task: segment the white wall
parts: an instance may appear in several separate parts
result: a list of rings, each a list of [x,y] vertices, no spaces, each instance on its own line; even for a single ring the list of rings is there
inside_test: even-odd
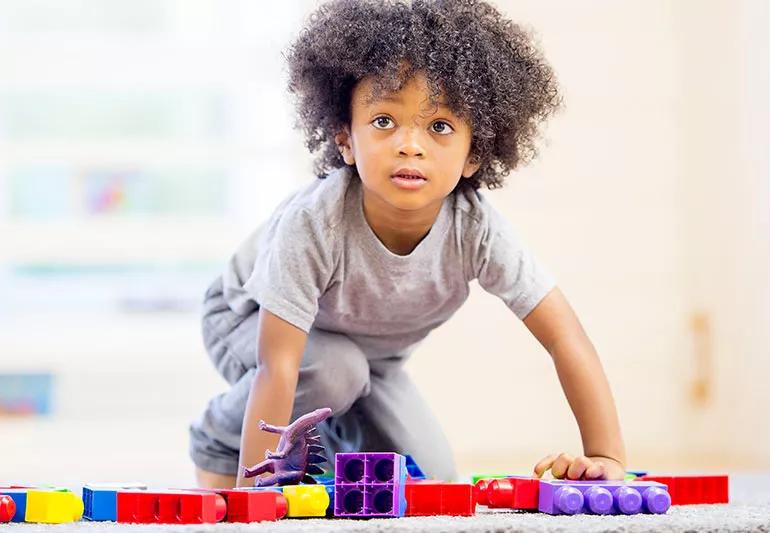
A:
[[[505,190],[488,195],[512,220],[546,264],[554,271],[603,359],[617,399],[631,463],[646,467],[654,457],[680,453],[683,409],[679,354],[686,352],[686,315],[679,188],[681,150],[677,100],[680,95],[672,15],[668,2],[607,2],[565,3],[505,2],[506,12],[536,28],[560,78],[566,98],[566,109],[548,131],[549,144],[537,165],[514,176]],[[441,412],[459,454],[467,455],[491,451],[524,469],[550,451],[581,451],[578,433],[547,354],[520,324],[494,299],[477,292],[462,313],[430,341],[424,361],[414,360],[415,371],[437,408],[452,407]],[[473,382],[478,392],[463,395],[451,390]],[[462,417],[487,430],[473,433],[462,426]],[[443,384],[429,377],[439,364],[448,369],[442,372]],[[470,354],[478,354],[476,367],[467,363]],[[483,397],[487,409],[473,399]]]
[[[566,112],[549,129],[550,142],[538,164],[513,177],[506,190],[489,195],[508,215],[543,259],[554,270],[603,358],[617,401],[632,467],[704,470],[770,467],[770,440],[766,423],[768,360],[768,193],[768,64],[768,5],[762,1],[760,2],[505,2],[504,10],[537,28],[566,92]],[[463,311],[433,337],[411,367],[446,425],[459,456],[473,464],[481,453],[496,468],[510,463],[525,468],[540,455],[555,450],[579,451],[579,436],[546,354],[495,300],[477,291]],[[697,316],[706,317],[707,331],[693,326]],[[458,394],[458,389],[473,383],[474,393]],[[486,431],[468,431],[467,420]],[[468,367],[468,355],[480,362]],[[701,382],[705,396],[694,393]]]

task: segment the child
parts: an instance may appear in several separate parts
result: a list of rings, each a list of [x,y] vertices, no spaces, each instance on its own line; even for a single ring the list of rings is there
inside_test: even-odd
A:
[[[553,72],[527,34],[482,0],[415,0],[411,3],[358,0],[335,0],[318,9],[288,53],[290,91],[297,96],[298,114],[310,151],[322,150],[315,167],[320,178],[286,199],[235,253],[224,272],[206,292],[203,327],[206,350],[231,389],[212,400],[202,417],[191,426],[191,453],[201,487],[226,487],[254,483],[243,478],[242,469],[262,461],[266,449],[275,449],[277,436],[259,431],[259,419],[281,426],[314,409],[330,406],[334,416],[317,428],[330,458],[337,451],[380,450],[410,453],[430,476],[451,481],[455,473],[450,447],[439,425],[403,369],[403,363],[430,331],[447,320],[467,298],[472,279],[500,298],[548,350],[582,433],[584,456],[550,455],[535,466],[537,476],[550,469],[555,477],[619,479],[624,475],[625,454],[613,399],[596,352],[562,293],[502,216],[477,191],[502,185],[504,175],[534,157],[539,125],[561,105]]]

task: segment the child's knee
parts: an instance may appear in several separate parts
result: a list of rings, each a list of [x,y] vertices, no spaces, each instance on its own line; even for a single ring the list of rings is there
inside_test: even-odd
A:
[[[330,351],[322,357],[318,357],[300,369],[299,379],[295,404],[295,413],[300,415],[317,408],[330,407],[336,416],[347,411],[357,399],[368,394],[370,385],[369,378],[370,370],[365,355],[356,348],[342,350]],[[320,348],[316,345],[314,349]]]

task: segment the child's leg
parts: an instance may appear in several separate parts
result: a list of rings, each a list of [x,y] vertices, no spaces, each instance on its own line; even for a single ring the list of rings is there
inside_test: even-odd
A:
[[[241,430],[246,403],[256,371],[256,340],[258,311],[246,317],[240,317],[215,300],[223,298],[214,285],[207,295],[206,309],[215,311],[204,316],[204,337],[209,354],[218,370],[232,386],[228,391],[212,399],[203,415],[190,426],[190,454],[199,471],[198,478],[202,483],[222,481],[218,476],[236,476],[238,466]],[[343,335],[313,329],[310,333],[301,365],[292,416],[292,420],[319,407],[330,407],[336,416],[347,411],[356,400],[369,392],[369,367],[365,356],[355,343]],[[318,428],[327,450],[327,457],[332,460],[338,444],[328,437],[330,424],[322,423]]]
[[[371,393],[357,402],[352,411],[360,411],[363,429],[368,437],[365,444],[366,450],[377,451],[393,451],[411,455],[424,472],[430,477],[448,481],[455,479],[457,474],[451,447],[443,431],[434,415],[414,384],[402,367],[403,359],[386,359],[384,360],[370,360],[371,372]]]
[[[228,489],[235,488],[237,481],[237,477],[234,475],[226,475],[210,472],[196,467],[196,482],[198,487],[205,488]]]

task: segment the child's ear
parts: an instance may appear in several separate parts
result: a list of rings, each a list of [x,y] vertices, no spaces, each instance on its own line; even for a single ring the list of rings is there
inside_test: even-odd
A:
[[[463,168],[462,175],[465,178],[469,178],[480,168],[481,164],[481,160],[479,156],[475,154],[469,154],[467,159]]]
[[[335,142],[343,158],[344,162],[348,165],[355,165],[355,158],[353,152],[352,139],[349,128],[347,125],[340,132],[335,135]]]

